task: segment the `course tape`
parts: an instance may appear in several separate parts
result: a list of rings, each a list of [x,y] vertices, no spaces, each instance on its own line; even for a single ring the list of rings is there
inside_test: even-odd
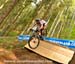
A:
[[[65,46],[71,48],[75,48],[75,40],[68,40],[64,39],[52,38],[44,37],[44,40],[55,43]],[[19,41],[27,40],[28,41],[30,37],[30,35],[19,35],[18,38]]]

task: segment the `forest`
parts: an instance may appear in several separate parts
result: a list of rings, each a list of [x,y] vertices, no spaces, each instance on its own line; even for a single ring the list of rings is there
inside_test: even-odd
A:
[[[47,28],[48,34],[47,32],[47,37],[52,37],[64,39],[75,39],[75,0],[0,0],[0,36],[17,36],[21,34],[25,34],[24,35],[31,33],[29,32],[29,28],[34,24],[34,20],[37,18],[45,19],[44,20],[48,22]]]

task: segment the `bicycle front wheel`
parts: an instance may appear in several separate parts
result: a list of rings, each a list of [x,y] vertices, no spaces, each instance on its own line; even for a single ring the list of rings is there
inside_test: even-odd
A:
[[[39,45],[40,41],[39,38],[33,36],[31,37],[30,38],[28,42],[29,47],[32,49],[36,49]]]

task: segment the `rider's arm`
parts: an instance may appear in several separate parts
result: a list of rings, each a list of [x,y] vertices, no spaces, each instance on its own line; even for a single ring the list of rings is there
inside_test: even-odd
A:
[[[43,23],[40,28],[40,30],[44,28]]]

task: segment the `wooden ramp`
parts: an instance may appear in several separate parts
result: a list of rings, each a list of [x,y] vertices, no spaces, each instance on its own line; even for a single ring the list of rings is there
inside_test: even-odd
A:
[[[35,49],[31,49],[28,45],[27,43],[25,46],[26,48],[31,50],[35,52],[36,53],[40,54],[40,55],[45,57],[49,59],[51,59],[57,62],[64,64],[68,64],[72,58],[74,53],[75,52],[67,48],[56,44],[51,42],[45,41],[40,41],[40,45]]]

